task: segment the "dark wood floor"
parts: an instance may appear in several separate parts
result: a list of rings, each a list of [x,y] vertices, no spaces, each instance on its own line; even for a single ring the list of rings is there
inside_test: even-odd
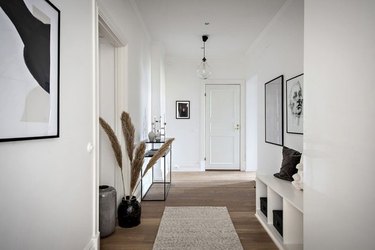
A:
[[[172,177],[173,183],[166,202],[156,201],[142,201],[142,221],[140,225],[134,228],[126,229],[117,227],[115,233],[108,237],[101,240],[101,250],[121,250],[126,249],[133,250],[152,249],[153,243],[154,242],[165,206],[226,206],[242,244],[245,249],[259,250],[278,249],[255,217],[255,191],[253,177],[251,173],[239,172],[226,172],[228,171],[214,172],[211,171],[207,172],[179,173],[174,173]]]

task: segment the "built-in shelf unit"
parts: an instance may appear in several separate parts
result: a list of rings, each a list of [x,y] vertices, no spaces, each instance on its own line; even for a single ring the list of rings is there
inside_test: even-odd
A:
[[[296,189],[294,187],[290,182],[279,179],[271,175],[257,175],[256,180],[256,216],[257,218],[273,240],[279,249],[288,250],[303,250],[303,192]],[[273,210],[282,210],[283,216],[283,235],[282,237],[273,225]],[[260,197],[267,197],[267,218],[260,209]]]

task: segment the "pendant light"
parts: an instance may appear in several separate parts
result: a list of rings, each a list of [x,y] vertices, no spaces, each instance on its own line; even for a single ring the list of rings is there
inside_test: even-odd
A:
[[[205,53],[205,46],[206,42],[208,39],[208,35],[204,35],[202,36],[203,46],[203,56],[202,61],[198,67],[197,72],[198,77],[202,79],[206,79],[210,77],[212,73],[208,64],[207,61]]]

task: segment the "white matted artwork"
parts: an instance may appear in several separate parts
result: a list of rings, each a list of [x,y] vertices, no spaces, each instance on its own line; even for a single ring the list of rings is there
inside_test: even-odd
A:
[[[280,76],[266,83],[265,84],[265,142],[276,145],[283,146],[284,143],[283,132],[283,75]]]
[[[287,113],[286,111],[287,125],[287,133],[296,134],[303,134],[303,73],[287,80],[286,83],[286,106]]]
[[[0,141],[7,141],[50,138],[59,137],[59,39],[60,11],[48,1],[44,0],[1,0],[0,5],[0,28],[1,32],[0,43]]]
[[[176,119],[190,119],[190,101],[176,101]]]

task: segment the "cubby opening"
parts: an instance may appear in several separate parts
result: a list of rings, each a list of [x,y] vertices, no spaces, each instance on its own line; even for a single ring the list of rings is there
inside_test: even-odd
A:
[[[256,210],[259,211],[260,209],[260,197],[267,197],[267,188],[266,184],[261,181],[257,179],[256,182],[256,198],[257,196],[256,203]]]
[[[283,210],[283,201],[281,196],[274,191],[269,187],[268,188],[268,224],[274,225],[273,224],[273,211],[276,210]]]
[[[303,243],[303,213],[300,211],[295,207],[288,202],[289,201],[284,200],[283,203],[284,210],[283,213],[283,229],[284,227],[283,233],[284,231],[283,238],[284,244],[291,245],[302,245]]]

